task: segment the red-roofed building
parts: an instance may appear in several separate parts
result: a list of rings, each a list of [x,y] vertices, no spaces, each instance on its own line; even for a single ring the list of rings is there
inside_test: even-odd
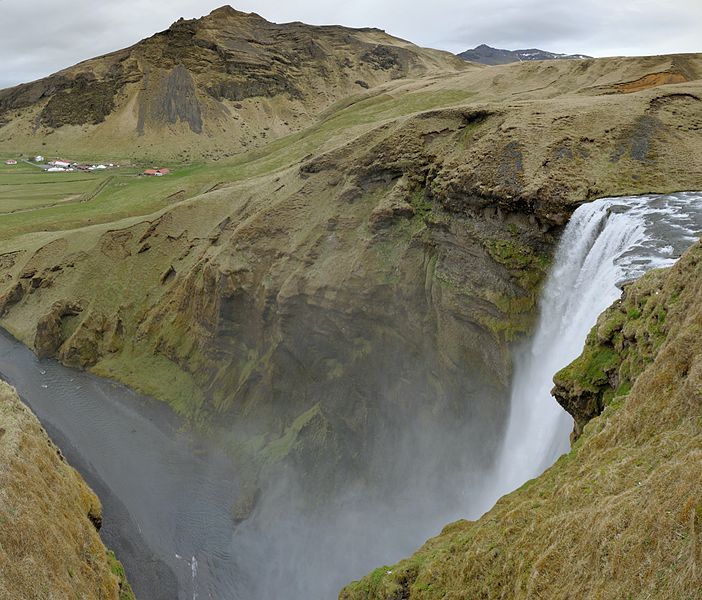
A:
[[[6,166],[7,165],[15,165],[17,164],[17,160],[13,159],[9,159],[5,161]]]

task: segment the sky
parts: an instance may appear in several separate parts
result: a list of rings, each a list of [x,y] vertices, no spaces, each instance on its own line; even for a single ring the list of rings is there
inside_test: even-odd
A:
[[[313,24],[338,24],[354,27],[376,27],[420,45],[459,52],[482,43],[508,49],[536,47],[556,52],[581,53],[597,56],[656,54],[678,52],[702,52],[702,0],[328,0],[238,0],[232,3],[237,10],[257,13],[273,22],[301,21]],[[15,0],[0,0],[0,88],[42,77],[86,59],[123,48],[166,28],[179,17],[190,18],[199,17],[222,5],[226,0],[124,0],[115,3],[89,0],[19,2]]]

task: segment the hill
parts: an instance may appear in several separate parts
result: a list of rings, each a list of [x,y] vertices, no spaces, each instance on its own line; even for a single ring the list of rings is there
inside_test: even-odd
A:
[[[200,19],[180,20],[167,29],[129,48],[86,61],[41,80],[0,91],[0,152],[26,148],[48,156],[65,155],[80,157],[120,155],[175,160],[217,158],[255,147],[307,126],[336,101],[387,81],[465,68],[456,58],[445,52],[423,49],[374,29],[350,29],[336,26],[316,27],[298,23],[277,25],[253,13],[244,13],[225,6]]]
[[[537,49],[507,50],[494,48],[484,44],[458,54],[457,56],[467,61],[488,65],[492,65],[507,64],[516,62],[548,60],[577,59],[587,59],[592,57],[581,54],[569,54],[555,53]]]

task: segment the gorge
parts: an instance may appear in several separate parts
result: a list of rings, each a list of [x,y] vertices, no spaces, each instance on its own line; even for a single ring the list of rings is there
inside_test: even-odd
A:
[[[324,600],[394,600],[651,597],[695,600],[702,573],[699,440],[698,295],[702,186],[702,54],[544,60],[485,67],[372,29],[274,22],[224,6],[199,19],[184,19],[129,47],[0,92],[0,214],[0,371],[44,424],[45,432],[8,386],[0,384],[0,453],[13,467],[0,473],[0,548],[25,575],[9,580],[0,568],[0,595],[12,585],[26,597],[61,594],[81,578],[82,599],[132,600],[123,570],[140,600]],[[16,539],[38,540],[30,555]],[[73,469],[72,463],[98,494],[104,508]],[[74,170],[51,171],[48,159]]]
[[[541,317],[532,340],[517,347],[510,416],[501,450],[490,469],[469,469],[452,477],[453,494],[463,499],[447,511],[440,498],[446,487],[396,502],[375,497],[367,489],[325,498],[333,508],[310,515],[295,508],[295,482],[286,482],[279,495],[269,497],[253,521],[236,530],[230,510],[239,492],[230,460],[198,434],[179,433],[179,423],[160,405],[116,385],[37,357],[4,334],[1,338],[2,377],[14,384],[66,455],[103,499],[106,526],[102,535],[125,564],[137,596],[153,599],[228,598],[329,598],[342,584],[378,564],[401,558],[446,522],[462,517],[478,517],[498,499],[547,467],[568,447],[567,436],[572,422],[549,395],[553,374],[579,354],[587,334],[600,312],[620,294],[617,286],[653,268],[670,265],[702,233],[702,194],[684,193],[674,195],[605,199],[585,204],[576,210],[562,237],[540,301]],[[366,543],[382,527],[385,541],[375,538],[371,548]],[[426,465],[415,466],[418,473],[435,460],[425,453]]]

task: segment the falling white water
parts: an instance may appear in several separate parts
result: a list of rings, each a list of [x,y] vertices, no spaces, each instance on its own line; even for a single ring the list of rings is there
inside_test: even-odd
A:
[[[587,335],[599,316],[622,293],[617,284],[638,277],[649,269],[671,265],[702,233],[702,193],[681,193],[668,196],[652,196],[605,199],[583,205],[575,211],[558,246],[553,267],[544,287],[540,304],[540,316],[534,336],[528,344],[515,352],[510,417],[501,453],[498,459],[493,479],[487,486],[481,508],[485,511],[501,496],[541,473],[568,449],[572,420],[550,394],[553,375],[581,354]]]

